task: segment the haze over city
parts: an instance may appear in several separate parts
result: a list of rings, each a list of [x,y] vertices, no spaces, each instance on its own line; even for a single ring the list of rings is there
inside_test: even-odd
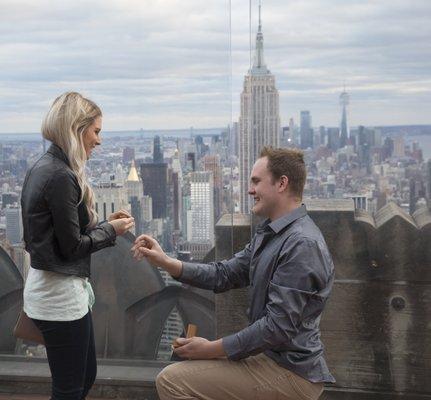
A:
[[[204,128],[225,126],[238,119],[240,96],[244,77],[250,65],[249,1],[231,1],[232,34],[231,38],[232,54],[229,50],[229,2],[191,0],[154,2],[126,1],[70,1],[62,3],[0,0],[0,61],[2,65],[0,76],[0,133],[38,132],[42,118],[54,98],[63,91],[74,90],[82,92],[99,103],[104,111],[104,130]],[[338,126],[340,117],[338,97],[345,83],[350,96],[349,124],[370,126],[424,124],[431,123],[427,112],[431,98],[431,30],[428,19],[431,9],[431,3],[423,0],[406,0],[373,2],[328,0],[296,1],[267,0],[263,2],[262,14],[265,43],[265,61],[275,77],[280,96],[280,116],[282,125],[286,125],[292,116],[298,124],[300,110],[311,110],[314,125]],[[257,1],[253,1],[251,19],[251,45],[252,53],[257,25]]]

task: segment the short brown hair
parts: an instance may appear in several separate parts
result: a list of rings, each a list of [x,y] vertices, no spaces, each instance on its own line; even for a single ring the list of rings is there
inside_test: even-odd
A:
[[[260,153],[260,158],[267,157],[268,161],[268,165],[267,166],[272,175],[274,180],[279,179],[283,175],[287,176],[289,183],[290,193],[302,199],[302,197],[306,179],[306,171],[303,152],[297,149],[264,147]]]

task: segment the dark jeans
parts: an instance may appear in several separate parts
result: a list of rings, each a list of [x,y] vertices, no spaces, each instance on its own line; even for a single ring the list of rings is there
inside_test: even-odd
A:
[[[33,320],[43,334],[46,345],[47,355],[52,377],[52,394],[51,400],[81,400],[85,399],[96,378],[97,369],[94,336],[91,312],[89,311],[83,318],[73,321],[55,321]]]

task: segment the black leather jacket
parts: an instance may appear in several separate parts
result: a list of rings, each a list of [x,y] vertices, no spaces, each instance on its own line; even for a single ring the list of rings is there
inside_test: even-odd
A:
[[[32,267],[38,269],[85,277],[90,277],[90,269],[91,253],[101,249],[115,244],[116,234],[112,225],[106,222],[102,223],[91,229],[86,228],[89,221],[89,216],[84,202],[79,203],[81,191],[76,176],[70,168],[68,160],[64,152],[57,146],[52,144],[48,150],[34,165],[27,173],[24,183],[21,198],[24,238],[26,250],[30,253]]]

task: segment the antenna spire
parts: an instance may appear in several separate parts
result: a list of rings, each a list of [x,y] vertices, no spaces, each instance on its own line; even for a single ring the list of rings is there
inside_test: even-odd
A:
[[[258,30],[261,31],[261,0],[259,0],[259,25]]]
[[[264,74],[269,73],[264,61],[263,46],[262,20],[261,19],[261,0],[259,0],[259,22],[258,31],[256,37],[256,47],[254,61],[253,66],[251,72],[255,73]]]

